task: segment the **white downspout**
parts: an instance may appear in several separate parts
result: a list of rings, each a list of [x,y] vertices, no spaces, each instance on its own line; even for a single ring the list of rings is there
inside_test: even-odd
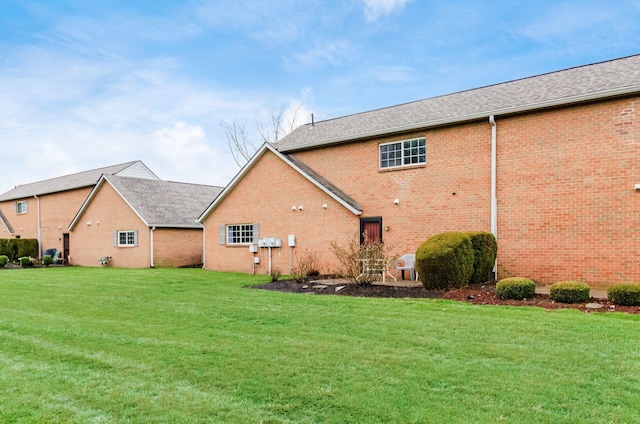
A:
[[[491,125],[491,141],[492,145],[491,162],[491,231],[495,238],[498,239],[497,228],[497,127],[494,115],[489,115],[489,121]],[[497,258],[494,267],[494,278],[498,280],[497,271]]]
[[[206,267],[206,227],[207,226],[203,225],[203,233],[202,252],[202,269],[205,269]]]
[[[154,226],[153,226],[150,231],[150,267],[153,268],[155,267],[154,262],[154,232],[156,227]]]
[[[41,229],[41,219],[40,202],[40,198],[36,195],[34,195],[35,200],[36,198],[37,204],[37,230],[38,250],[38,254],[39,258],[38,259],[42,260],[42,250]]]

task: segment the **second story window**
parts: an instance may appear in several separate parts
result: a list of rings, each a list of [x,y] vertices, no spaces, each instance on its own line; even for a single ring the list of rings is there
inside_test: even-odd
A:
[[[20,201],[16,202],[15,207],[15,213],[18,214],[26,214],[28,211],[27,202],[26,200],[24,201]]]
[[[415,139],[407,140],[397,142],[381,144],[379,147],[380,169],[417,165],[426,163],[426,142],[425,138],[419,138]]]

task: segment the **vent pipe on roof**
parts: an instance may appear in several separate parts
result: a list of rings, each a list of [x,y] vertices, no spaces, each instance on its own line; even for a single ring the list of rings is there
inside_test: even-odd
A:
[[[314,119],[314,115],[315,114],[311,113],[311,127],[313,128],[315,124]]]

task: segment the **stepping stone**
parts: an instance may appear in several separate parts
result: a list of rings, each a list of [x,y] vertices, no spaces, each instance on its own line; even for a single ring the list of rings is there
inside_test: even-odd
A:
[[[345,288],[347,286],[341,285],[343,286],[339,286],[335,288],[336,293],[337,292]]]
[[[585,305],[586,308],[591,309],[599,309],[604,307],[604,305],[599,303],[589,303]]]
[[[311,288],[319,290],[324,289],[328,287],[327,285],[316,285]]]

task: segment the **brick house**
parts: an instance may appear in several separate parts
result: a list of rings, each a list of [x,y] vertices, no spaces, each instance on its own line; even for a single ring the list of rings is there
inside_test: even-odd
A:
[[[45,249],[55,248],[63,253],[66,260],[68,256],[70,244],[68,227],[80,207],[103,174],[109,174],[158,180],[157,176],[139,160],[91,170],[18,186],[0,195],[0,238],[30,238],[38,240],[40,257]]]
[[[640,55],[636,55],[318,122],[299,127],[275,145],[264,145],[199,218],[205,229],[205,267],[209,269],[265,273],[272,267],[287,273],[298,256],[308,251],[321,255],[325,272],[331,272],[337,264],[329,246],[364,232],[393,246],[397,254],[412,253],[428,237],[447,230],[489,230],[498,237],[497,277],[524,276],[545,284],[573,278],[599,287],[626,281],[640,281],[640,126]],[[281,247],[268,248],[252,247],[262,238],[281,239]],[[289,246],[289,235],[295,236],[295,246]]]
[[[100,266],[99,258],[109,257],[111,266],[134,268],[195,266],[202,264],[203,228],[196,220],[209,203],[222,191],[222,187],[135,178],[104,174],[99,180],[82,205],[68,227],[73,241],[70,252],[70,263],[74,265],[91,266]]]

